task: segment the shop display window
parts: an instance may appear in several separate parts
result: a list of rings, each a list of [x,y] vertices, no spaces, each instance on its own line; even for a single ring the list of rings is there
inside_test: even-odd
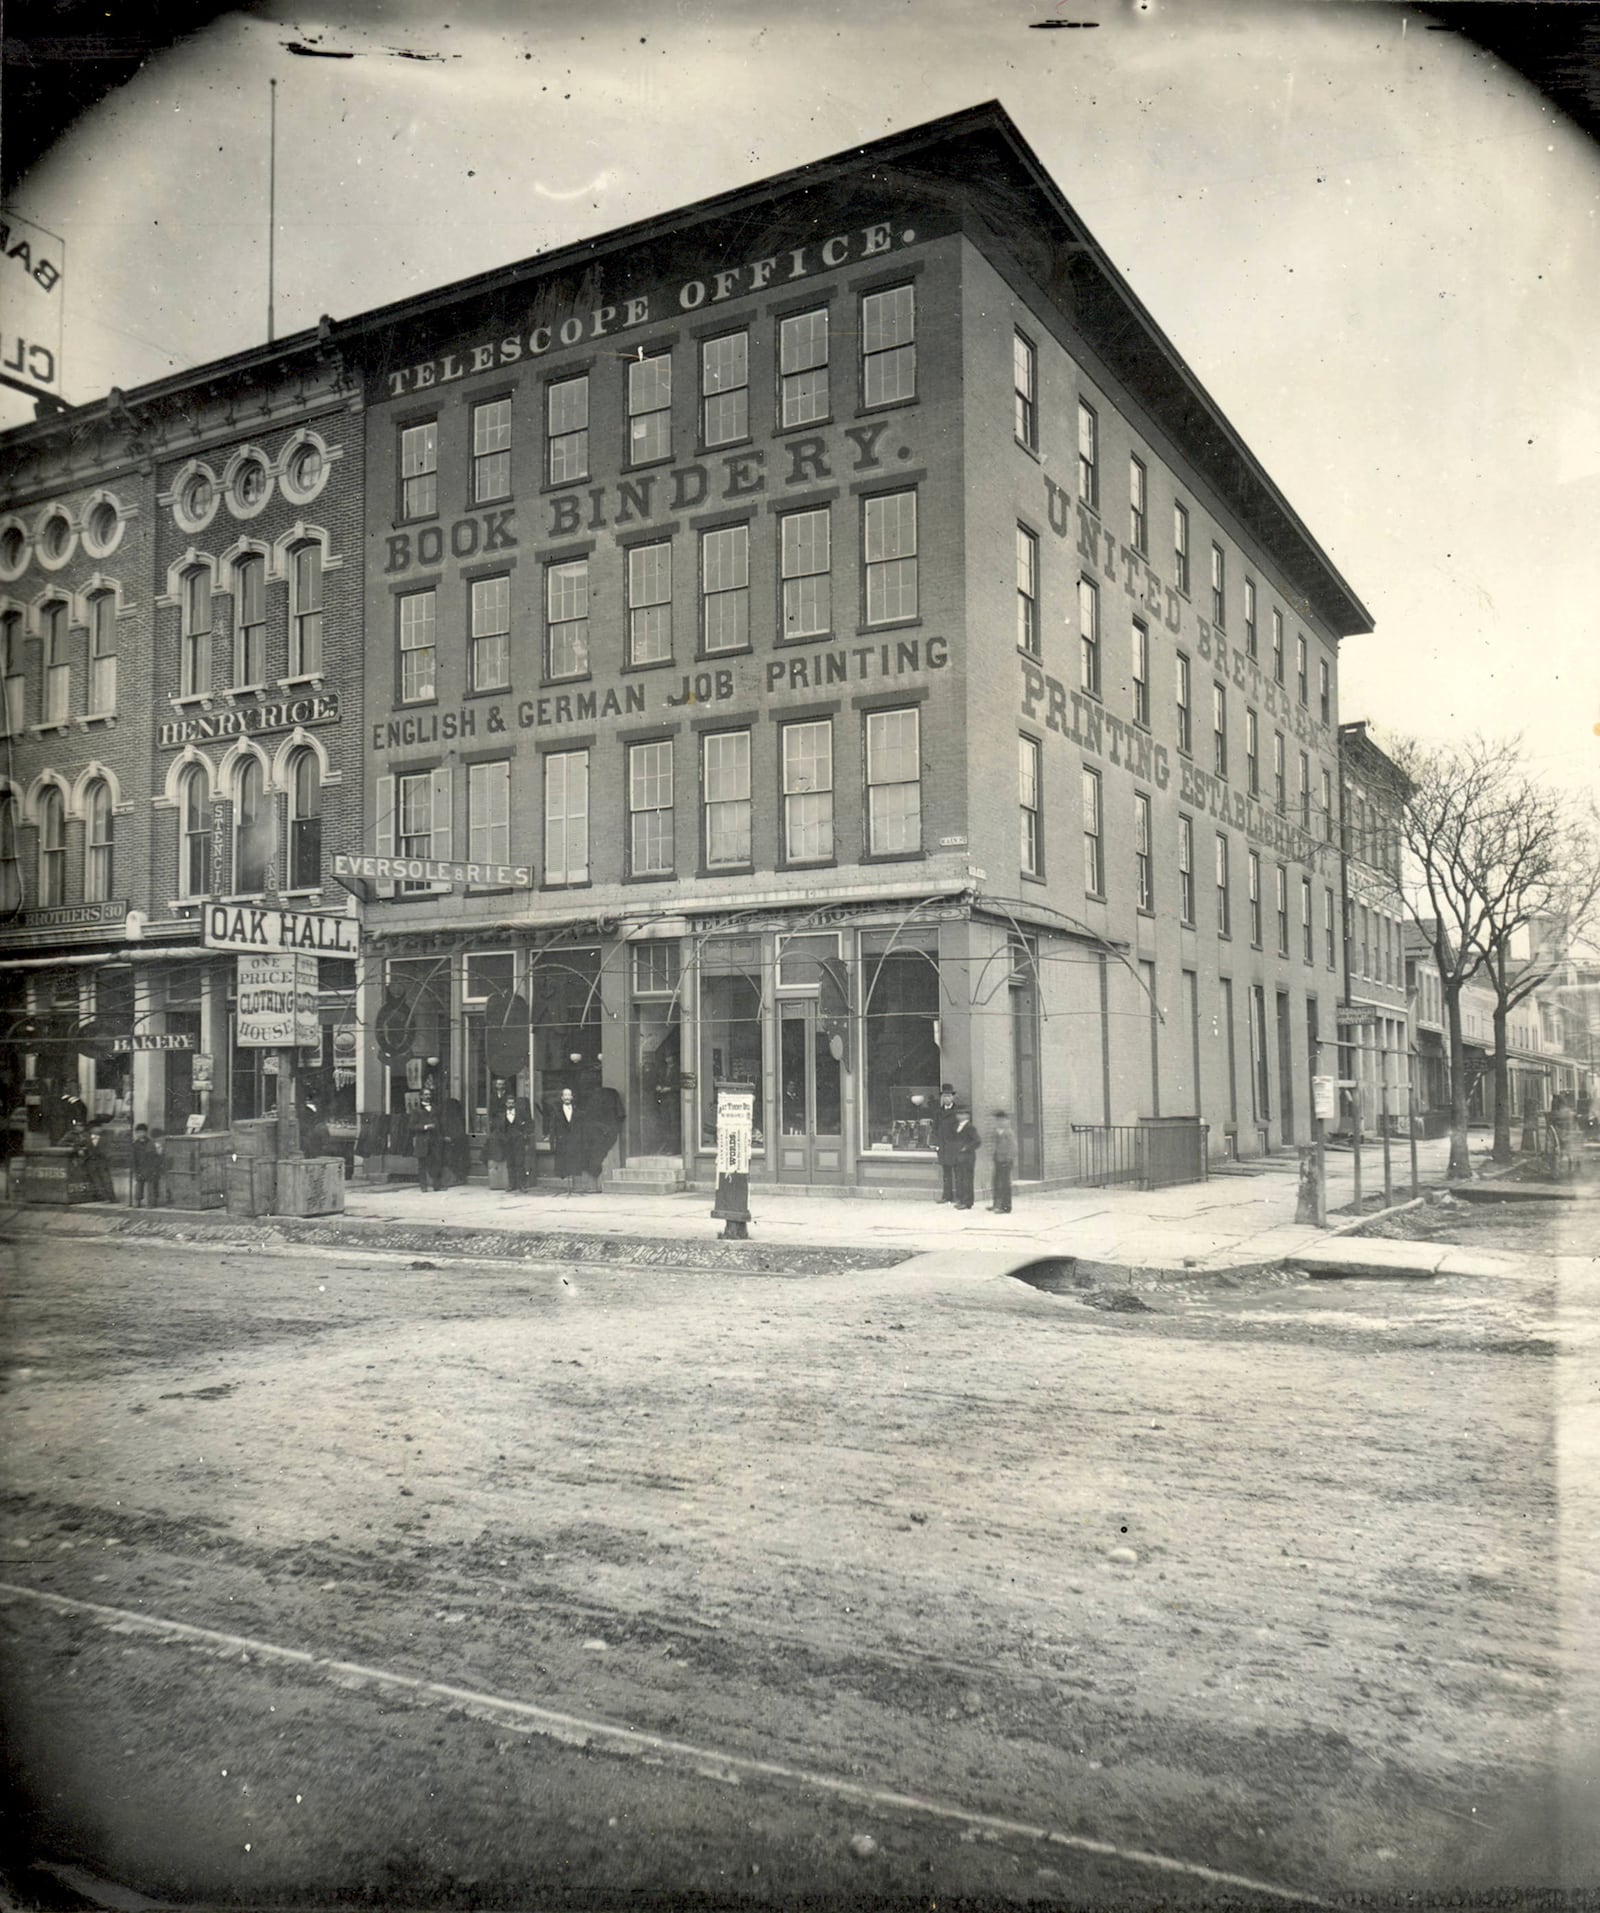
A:
[[[866,1147],[873,1151],[915,1151],[932,1149],[931,1124],[942,1078],[939,1042],[940,988],[937,958],[927,950],[899,949],[881,956],[863,955],[862,972]]]

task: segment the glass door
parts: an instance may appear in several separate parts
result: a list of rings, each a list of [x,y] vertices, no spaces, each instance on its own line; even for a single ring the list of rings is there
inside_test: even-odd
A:
[[[817,1003],[809,998],[779,1003],[777,1179],[781,1181],[837,1183],[844,1180],[842,1069],[829,1035],[819,1026]]]

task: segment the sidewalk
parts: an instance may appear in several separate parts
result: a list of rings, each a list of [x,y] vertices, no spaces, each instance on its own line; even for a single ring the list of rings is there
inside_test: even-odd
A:
[[[1065,1256],[1120,1265],[1218,1270],[1273,1264],[1327,1239],[1328,1232],[1295,1222],[1299,1175],[1294,1158],[1279,1158],[1160,1192],[1082,1189],[1019,1196],[1011,1215],[991,1215],[982,1204],[965,1213],[934,1201],[933,1171],[926,1197],[820,1196],[753,1187],[751,1241],[773,1247],[865,1249],[880,1244],[886,1252],[988,1250],[1018,1256]],[[587,1197],[567,1197],[554,1187],[514,1195],[473,1185],[426,1193],[409,1184],[374,1189],[358,1183],[347,1189],[347,1214],[364,1220],[566,1235],[714,1239],[721,1226],[708,1215],[713,1200],[708,1190],[667,1194],[617,1187]],[[1328,1208],[1341,1208],[1353,1197],[1353,1167],[1348,1152],[1328,1152]],[[1423,1190],[1444,1186],[1448,1139],[1419,1143],[1419,1175]],[[1379,1153],[1371,1147],[1363,1152],[1364,1191],[1382,1187]],[[1409,1198],[1409,1157],[1397,1148],[1395,1201]]]

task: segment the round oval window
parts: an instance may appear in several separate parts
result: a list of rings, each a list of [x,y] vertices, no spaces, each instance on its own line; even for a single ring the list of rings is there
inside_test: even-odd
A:
[[[100,501],[92,510],[89,522],[90,535],[96,546],[103,548],[109,545],[117,530],[118,518],[116,507],[107,501]]]
[[[59,557],[66,551],[69,537],[69,526],[65,517],[58,515],[49,520],[44,533],[44,548],[47,555],[53,558]]]
[[[316,484],[321,476],[323,465],[322,453],[316,445],[304,444],[294,450],[290,464],[290,476],[293,487],[298,491],[306,491]]]
[[[17,568],[22,562],[25,540],[22,532],[16,525],[7,526],[0,536],[0,564],[9,570]]]
[[[235,481],[238,500],[245,505],[253,505],[260,502],[265,492],[265,470],[259,462],[252,460],[239,467]]]
[[[203,474],[195,474],[188,481],[184,489],[183,502],[186,513],[191,517],[198,517],[210,508],[213,496],[213,487],[210,479]]]

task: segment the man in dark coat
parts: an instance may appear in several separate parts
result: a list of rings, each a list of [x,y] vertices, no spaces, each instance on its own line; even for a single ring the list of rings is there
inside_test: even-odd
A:
[[[941,1192],[938,1200],[942,1203],[955,1203],[955,1173],[957,1161],[954,1139],[957,1122],[956,1093],[952,1085],[945,1083],[941,1086],[939,1105],[933,1116],[930,1127],[931,1138],[941,1170]]]
[[[955,1106],[955,1124],[949,1141],[954,1160],[954,1206],[961,1210],[972,1210],[974,1203],[975,1161],[981,1141],[969,1113],[958,1101]]]
[[[506,1189],[515,1192],[527,1187],[530,1179],[529,1171],[534,1158],[534,1123],[529,1099],[518,1095],[514,1081],[498,1082],[489,1112],[489,1157],[506,1165]]]
[[[605,1160],[620,1135],[626,1119],[625,1107],[619,1093],[613,1088],[601,1086],[590,1091],[580,1106],[580,1120],[584,1133],[584,1156],[583,1171],[587,1187],[584,1193],[598,1193]]]
[[[573,1194],[575,1182],[585,1173],[586,1149],[586,1134],[580,1118],[575,1091],[569,1086],[562,1089],[550,1115],[548,1127],[553,1153],[553,1173],[566,1183],[565,1194]]]
[[[411,1141],[418,1168],[419,1187],[423,1190],[442,1189],[444,1185],[444,1149],[441,1113],[437,1105],[434,1088],[430,1084],[421,1091],[417,1106],[411,1117]]]

